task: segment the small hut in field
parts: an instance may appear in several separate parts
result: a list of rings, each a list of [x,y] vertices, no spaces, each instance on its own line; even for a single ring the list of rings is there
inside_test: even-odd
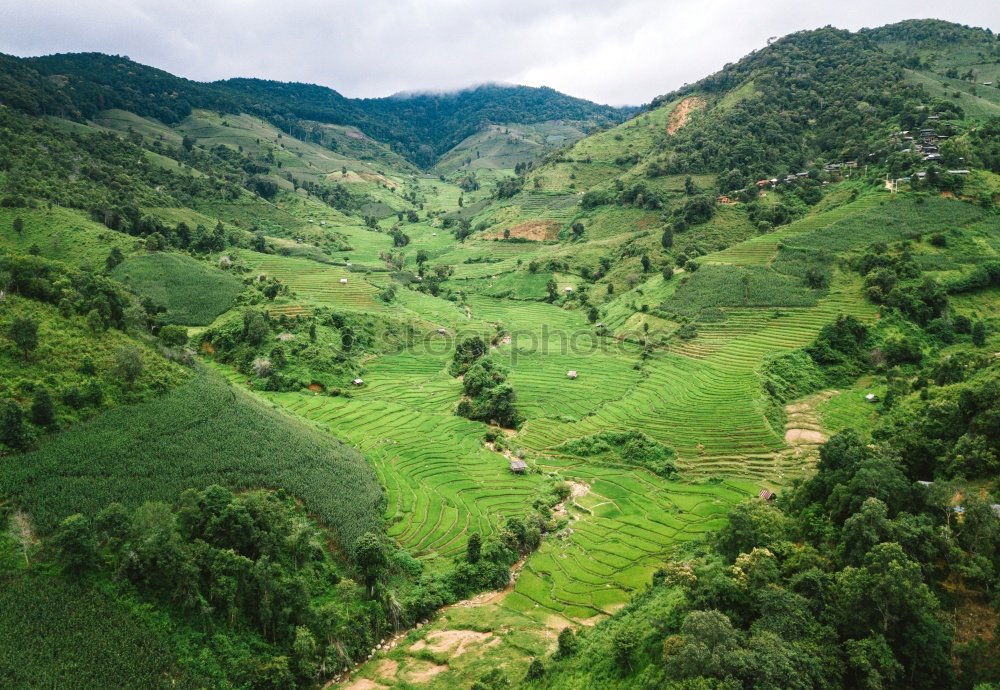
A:
[[[510,461],[510,469],[512,473],[519,474],[523,474],[526,472],[527,466],[525,461],[520,459],[515,459]]]

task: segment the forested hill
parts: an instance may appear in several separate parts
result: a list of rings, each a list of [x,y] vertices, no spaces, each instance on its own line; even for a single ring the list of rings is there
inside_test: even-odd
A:
[[[489,123],[532,123],[563,119],[590,122],[594,127],[622,121],[632,110],[599,105],[545,88],[487,85],[449,93],[353,100],[323,86],[252,79],[235,79],[207,84],[185,79],[123,57],[92,53],[74,53],[23,59],[0,55],[0,102],[34,115],[50,115],[81,120],[114,107],[174,125],[199,107],[226,113],[245,112],[264,117],[288,133],[305,139],[317,123],[354,126],[418,164],[427,167],[451,147]]]
[[[561,119],[592,122],[596,126],[621,122],[631,110],[600,105],[560,93],[552,89],[488,84],[453,92],[412,94],[370,99],[347,99],[331,89],[308,84],[286,83],[252,79],[232,79],[217,84],[247,97],[248,101],[270,104],[276,112],[304,120],[355,125],[376,139],[391,144],[393,148],[420,165],[427,166],[466,137],[491,123],[532,123]]]
[[[886,129],[892,122],[906,129],[918,124],[922,113],[929,114],[927,94],[904,80],[902,67],[865,35],[829,28],[789,35],[696,83],[653,100],[653,107],[692,95],[707,103],[704,113],[678,132],[662,162],[668,172],[705,172],[726,173],[733,189],[741,187],[752,178],[770,176],[782,170],[799,171],[818,158],[841,160],[875,157],[884,158],[891,146]]]
[[[954,59],[974,54],[984,62],[1000,60],[1000,38],[990,30],[966,26],[935,19],[923,19],[906,21],[871,29],[863,29],[860,33],[869,37],[882,47],[894,51],[898,50],[899,55],[913,66],[922,65],[935,70],[942,65],[951,63]],[[922,55],[919,63],[912,60],[913,55]],[[934,51],[933,57],[927,54]]]

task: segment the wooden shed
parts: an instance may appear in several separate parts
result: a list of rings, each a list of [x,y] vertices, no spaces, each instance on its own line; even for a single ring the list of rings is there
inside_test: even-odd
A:
[[[775,494],[771,491],[765,488],[766,489],[761,489],[758,495],[759,498],[765,501],[769,501],[775,499]]]
[[[527,467],[525,461],[519,459],[515,459],[510,461],[510,469],[512,473],[519,474],[525,474]]]

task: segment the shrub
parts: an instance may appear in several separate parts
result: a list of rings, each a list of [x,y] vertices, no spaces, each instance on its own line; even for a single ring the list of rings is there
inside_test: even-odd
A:
[[[159,333],[160,339],[167,345],[176,347],[180,347],[186,345],[188,340],[187,328],[182,326],[169,324],[161,327]]]
[[[30,413],[32,423],[41,426],[48,426],[54,423],[55,419],[55,410],[52,398],[47,388],[43,386],[38,386],[35,390],[31,406]]]

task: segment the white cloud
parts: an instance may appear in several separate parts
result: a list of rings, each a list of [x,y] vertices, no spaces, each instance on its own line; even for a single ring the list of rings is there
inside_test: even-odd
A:
[[[609,103],[640,103],[703,76],[765,44],[767,37],[830,24],[852,29],[927,15],[998,30],[997,0],[966,0],[948,4],[923,0],[883,0],[878,3],[844,0],[833,4],[785,0],[704,0],[700,3],[671,0],[479,0],[307,0],[276,2],[272,0],[37,0],[31,2],[0,0],[0,52],[29,55],[86,50],[128,55],[133,59],[200,81],[245,76],[320,83],[354,97],[383,96],[397,91],[455,88],[488,81],[546,85],[576,96]]]

